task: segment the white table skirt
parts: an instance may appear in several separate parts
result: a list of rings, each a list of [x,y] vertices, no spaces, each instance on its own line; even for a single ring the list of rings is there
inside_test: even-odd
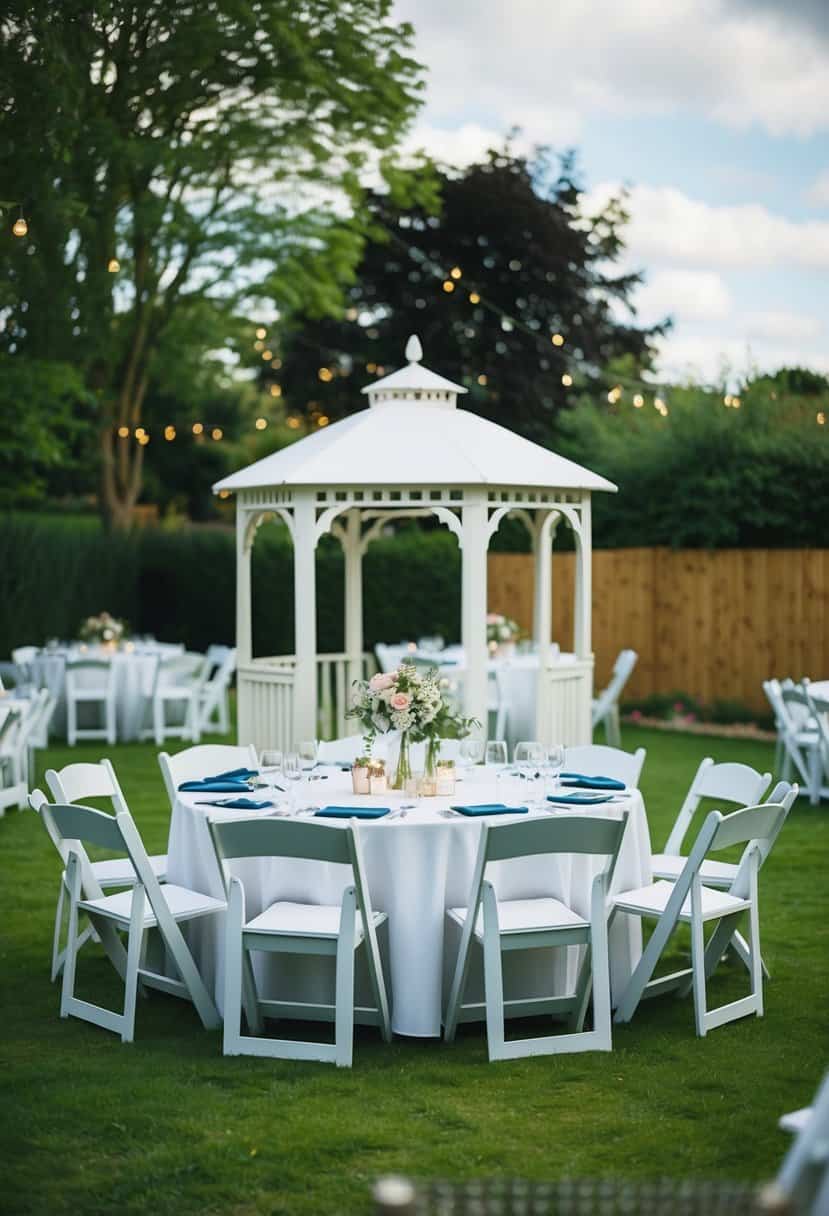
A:
[[[454,965],[459,939],[445,915],[447,908],[467,903],[480,832],[480,819],[444,818],[438,812],[454,801],[486,802],[494,799],[494,786],[470,779],[454,799],[426,799],[402,818],[358,823],[373,908],[386,912],[389,921],[380,943],[396,1034],[427,1037],[440,1035],[444,997]],[[349,872],[342,866],[308,861],[267,859],[233,861],[229,870],[243,881],[248,920],[276,900],[339,904]],[[565,855],[499,862],[487,870],[500,899],[552,895],[588,916],[591,881],[604,859]],[[168,848],[168,880],[220,898],[224,892],[208,826],[208,815],[237,816],[245,812],[221,812],[194,803],[211,795],[180,794],[173,810]],[[329,959],[259,953],[254,961],[261,996],[302,1001],[333,1001],[333,969]],[[504,956],[506,997],[562,995],[574,989],[579,948],[571,948],[512,952]],[[598,805],[594,813],[620,815],[626,808],[631,816],[617,863],[614,890],[625,890],[651,881],[649,831],[641,794],[634,790],[627,800]],[[212,917],[185,927],[201,973],[221,1006],[223,977],[223,917]],[[619,915],[610,930],[611,990],[619,995],[641,953],[640,920]],[[349,776],[331,768],[329,779],[309,786],[313,800],[345,805],[395,805],[407,800],[399,795],[356,799],[351,795]],[[465,999],[481,999],[481,974],[476,957]],[[339,830],[346,821],[317,820],[323,830]],[[358,977],[358,1000],[368,1003],[364,977]]]
[[[182,653],[184,648],[179,644],[159,643],[150,648],[129,652],[119,651],[110,656],[115,672],[116,719],[117,737],[119,742],[137,738],[141,728],[146,703],[152,692],[152,683],[158,656],[167,657]],[[92,646],[82,652],[78,646],[68,651],[56,652],[42,651],[33,662],[33,675],[39,685],[48,687],[58,701],[49,733],[64,738],[66,734],[65,668],[67,660],[109,656]]]

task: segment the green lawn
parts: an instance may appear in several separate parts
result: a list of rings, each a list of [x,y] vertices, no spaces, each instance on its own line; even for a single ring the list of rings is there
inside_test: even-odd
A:
[[[16,1214],[213,1213],[317,1215],[369,1212],[368,1184],[384,1171],[454,1179],[500,1175],[550,1179],[567,1176],[766,1178],[774,1173],[788,1141],[775,1125],[779,1114],[808,1103],[827,1063],[829,990],[829,807],[812,808],[800,800],[760,878],[763,951],[774,978],[766,987],[766,1017],[733,1023],[697,1040],[691,1002],[665,997],[641,1006],[631,1025],[614,1029],[614,1051],[488,1064],[482,1028],[466,1025],[455,1043],[398,1040],[385,1047],[370,1029],[359,1032],[353,1071],[302,1063],[222,1058],[219,1033],[206,1033],[190,1006],[155,992],[139,1006],[135,1044],[124,1046],[112,1035],[77,1020],[59,1021],[59,993],[47,976],[58,872],[56,856],[34,813],[9,812],[0,823],[0,1017],[0,1127],[0,1210]],[[770,768],[773,749],[761,743],[683,737],[631,728],[625,745],[649,748],[642,782],[654,844],[661,845],[698,762],[706,754]],[[169,815],[153,747],[129,744],[110,751],[149,851],[165,851]],[[81,991],[112,1000],[120,995],[113,971],[92,946],[79,969]],[[745,974],[732,965],[712,984],[712,1001],[739,991]],[[102,755],[99,745],[50,750],[50,764]]]

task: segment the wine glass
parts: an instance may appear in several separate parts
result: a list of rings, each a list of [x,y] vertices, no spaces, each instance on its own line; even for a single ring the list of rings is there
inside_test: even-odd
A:
[[[317,757],[317,742],[314,740],[307,740],[299,743],[297,749],[299,755],[301,759],[303,768],[308,771],[316,767]]]
[[[485,757],[485,763],[487,767],[499,769],[505,767],[508,762],[508,754],[506,741],[501,740],[494,740],[486,742]]]
[[[283,760],[283,754],[281,750],[275,749],[263,749],[260,754],[260,770],[265,779],[272,797],[275,801],[275,791],[282,789],[278,784],[278,778],[281,772]]]
[[[551,792],[555,793],[558,786],[558,774],[561,770],[565,762],[565,749],[563,745],[559,744],[553,744],[546,747],[546,769],[549,774],[551,782]]]
[[[470,768],[474,765],[479,764],[483,756],[483,744],[482,740],[473,736],[468,736],[460,741],[459,753],[462,763],[465,775],[468,775]]]
[[[298,784],[302,779],[303,775],[301,758],[297,752],[285,753],[283,758],[282,771],[283,777],[289,784],[291,789],[290,800],[291,811],[296,812],[296,795],[298,788]]]

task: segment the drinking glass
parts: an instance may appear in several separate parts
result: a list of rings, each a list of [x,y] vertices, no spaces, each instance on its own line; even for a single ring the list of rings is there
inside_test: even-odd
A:
[[[546,769],[550,777],[551,793],[555,793],[558,787],[558,774],[561,770],[565,762],[565,749],[563,745],[559,744],[554,744],[546,747]]]
[[[289,783],[291,791],[290,798],[290,809],[296,812],[296,796],[299,783],[303,778],[302,763],[299,753],[294,752],[284,754],[283,758],[282,773],[285,780]]]
[[[479,764],[483,756],[483,743],[481,739],[470,736],[461,740],[459,749],[459,753],[465,775],[469,772],[470,768],[474,765]]]
[[[508,754],[506,741],[501,740],[487,741],[485,752],[485,763],[488,767],[497,768],[502,768],[506,766],[508,762]]]
[[[297,750],[302,762],[302,766],[307,770],[314,768],[316,766],[317,754],[317,742],[313,740],[299,742]]]
[[[260,771],[266,782],[272,798],[276,802],[275,793],[281,789],[278,783],[278,779],[282,770],[283,754],[281,750],[275,749],[263,749],[260,754]]]

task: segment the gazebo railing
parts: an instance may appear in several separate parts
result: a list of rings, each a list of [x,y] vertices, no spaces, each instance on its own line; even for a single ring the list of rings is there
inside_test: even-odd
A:
[[[291,750],[300,741],[295,737],[294,720],[294,692],[296,660],[293,655],[259,657],[246,664],[240,664],[237,673],[238,699],[238,733],[241,742],[254,744],[258,750],[267,747]],[[372,654],[365,653],[355,659],[344,652],[317,656],[317,737],[325,739],[341,737],[357,729],[344,717],[350,703],[351,681],[356,678],[365,678],[377,668]]]
[[[556,663],[540,669],[538,679],[537,722],[537,738],[546,743],[560,743],[566,746],[577,746],[589,743],[592,737],[591,714],[593,679],[593,657],[565,663]]]

